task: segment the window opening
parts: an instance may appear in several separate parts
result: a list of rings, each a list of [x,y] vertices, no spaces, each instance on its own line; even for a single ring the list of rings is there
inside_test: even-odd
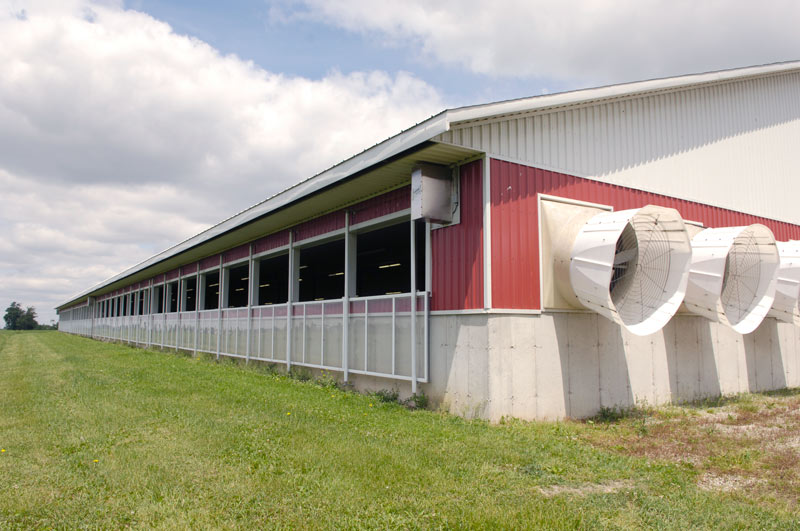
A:
[[[282,254],[282,255],[260,260],[258,264],[258,305],[281,304],[288,301],[288,280],[289,254]]]
[[[404,293],[410,293],[410,227],[408,221],[368,232],[358,233],[356,241],[356,296],[371,296]],[[417,269],[416,274],[417,288],[420,292],[425,290],[425,223],[415,222],[415,228]]]
[[[183,284],[184,294],[182,307],[183,311],[191,312],[196,310],[197,292],[197,281],[196,277],[189,277],[184,279],[183,280]]]
[[[300,253],[298,278],[299,290],[299,301],[307,301],[342,298],[344,293],[344,239],[335,241],[312,247],[302,249]]]
[[[246,307],[248,302],[249,267],[248,263],[233,267],[228,269],[227,286],[227,307]]]
[[[158,314],[163,313],[163,286],[164,285],[160,284],[154,287],[153,294],[152,305],[153,309],[152,313]]]
[[[168,312],[173,313],[178,311],[178,282],[174,281],[167,284],[168,302]]]
[[[204,293],[203,310],[211,310],[218,309],[219,303],[219,290],[220,278],[219,271],[214,271],[202,275]]]

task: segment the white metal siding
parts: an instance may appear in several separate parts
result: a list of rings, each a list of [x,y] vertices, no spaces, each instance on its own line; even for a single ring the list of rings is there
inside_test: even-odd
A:
[[[794,223],[800,223],[800,209],[795,205],[800,193],[800,72],[782,74],[706,85],[690,89],[640,96],[560,110],[547,110],[509,118],[454,124],[451,130],[437,136],[434,140],[488,152],[492,156],[549,169]]]

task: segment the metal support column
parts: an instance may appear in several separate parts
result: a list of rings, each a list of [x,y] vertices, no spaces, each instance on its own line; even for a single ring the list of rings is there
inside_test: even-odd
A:
[[[293,308],[292,304],[295,296],[295,258],[293,230],[289,229],[289,236],[288,275],[288,297],[287,301],[286,348],[286,360],[287,372],[291,369],[292,331],[292,316]],[[274,327],[273,332],[274,335]]]
[[[424,342],[423,342],[425,366],[425,372],[424,379],[427,381],[429,377],[430,365],[430,297],[432,277],[431,242],[431,225],[430,221],[426,221],[425,226],[425,288],[424,311]]]
[[[417,347],[416,343],[417,333],[416,327],[417,307],[416,266],[416,237],[415,222],[412,218],[410,222],[410,274],[411,308],[411,362],[412,394],[416,394],[417,390]]]
[[[182,339],[182,320],[181,313],[183,310],[183,303],[184,295],[183,291],[184,287],[184,283],[182,277],[182,268],[179,268],[178,273],[178,279],[176,299],[177,298],[176,304],[177,314],[177,328],[175,338],[175,351],[178,352]]]
[[[197,357],[198,351],[198,345],[200,329],[199,324],[200,291],[200,264],[198,261],[196,273],[195,298],[195,316],[194,339],[194,357]]]
[[[163,350],[165,344],[165,340],[167,324],[167,309],[166,302],[168,298],[167,295],[166,272],[164,278],[162,285],[162,294],[160,304],[161,302],[162,314],[162,320],[161,341],[160,346]]]
[[[224,269],[223,254],[220,254],[219,268],[218,293],[218,321],[217,340],[216,359],[219,360],[221,347],[222,325],[222,301],[224,294]]]
[[[349,365],[348,361],[349,347],[349,324],[350,302],[350,266],[350,213],[347,209],[345,212],[345,232],[344,237],[345,247],[344,252],[345,256],[344,273],[344,292],[342,314],[342,361],[343,379],[345,383],[348,382],[349,374]]]
[[[254,287],[254,272],[253,249],[253,245],[252,242],[249,246],[248,273],[248,292],[247,313],[246,356],[246,363],[249,363],[251,351],[252,312],[252,307],[254,292],[253,285]]]

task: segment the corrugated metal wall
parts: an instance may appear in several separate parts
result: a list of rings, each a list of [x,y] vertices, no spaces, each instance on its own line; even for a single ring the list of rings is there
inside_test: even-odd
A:
[[[541,193],[612,206],[617,210],[637,208],[650,203],[677,209],[685,219],[702,222],[707,227],[734,226],[762,223],[771,229],[778,240],[800,239],[800,226],[688,201],[513,163],[492,159],[491,164],[492,304],[494,308],[515,309],[540,309],[538,207],[537,194]]]
[[[480,121],[454,126],[452,130],[437,137],[439,141],[480,150],[497,157],[603,181],[800,224],[800,213],[795,202],[800,193],[800,90],[800,72],[714,84],[679,91],[653,94],[557,111],[545,111],[494,121]]]
[[[482,161],[478,160],[460,167],[461,216],[459,225],[434,230],[431,237],[432,253],[432,292],[431,309],[436,310],[455,310],[483,308],[483,226]]]
[[[253,242],[253,253],[255,254],[278,248],[289,244],[289,230],[284,230],[261,238]]]
[[[403,187],[364,201],[351,207],[351,225],[363,222],[406,209],[410,208],[410,186]]]
[[[218,267],[220,262],[219,254],[204,258],[199,261],[199,267],[201,271],[214,267]]]
[[[249,257],[250,251],[250,244],[242,244],[242,245],[224,252],[223,255],[223,263],[226,263],[240,259]]]
[[[345,221],[344,210],[340,210],[319,217],[301,224],[295,228],[295,241],[301,241],[315,236],[319,236],[345,227]]]

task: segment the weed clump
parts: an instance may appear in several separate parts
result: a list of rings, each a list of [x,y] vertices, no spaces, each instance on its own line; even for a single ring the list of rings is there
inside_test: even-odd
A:
[[[427,409],[429,402],[428,397],[421,391],[412,395],[406,401],[406,406],[412,409]]]
[[[384,403],[399,403],[399,392],[396,390],[382,389],[371,394],[377,400]]]

